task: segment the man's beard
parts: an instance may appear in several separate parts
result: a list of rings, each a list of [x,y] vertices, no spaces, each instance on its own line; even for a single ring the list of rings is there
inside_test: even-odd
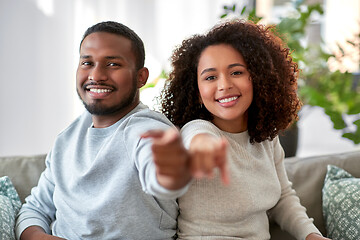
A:
[[[91,104],[87,104],[81,97],[78,91],[77,92],[79,97],[87,111],[91,114],[94,115],[102,116],[111,115],[115,113],[120,112],[124,109],[126,108],[134,102],[136,94],[137,94],[137,83],[135,78],[132,82],[132,87],[130,93],[122,99],[120,103],[114,106],[108,107],[104,107],[102,103],[100,102],[103,100],[95,100],[95,102]]]

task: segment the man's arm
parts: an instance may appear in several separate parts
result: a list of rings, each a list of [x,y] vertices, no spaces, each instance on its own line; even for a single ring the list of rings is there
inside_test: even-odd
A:
[[[163,187],[170,190],[176,190],[180,189],[184,187],[190,182],[191,178],[191,174],[189,166],[189,154],[187,150],[183,146],[181,137],[178,131],[174,128],[171,128],[165,131],[161,130],[152,130],[148,131],[142,135],[142,138],[152,138],[153,141],[152,146],[152,150],[153,160],[156,166],[156,177],[159,184]]]
[[[61,238],[47,234],[45,232],[41,227],[37,226],[30,226],[23,231],[21,235],[20,240],[59,240],[64,238]]]
[[[22,206],[17,216],[15,230],[16,235],[17,239],[23,239],[22,235],[28,228],[36,226],[44,232],[50,233],[50,224],[54,221],[55,217],[55,207],[52,199],[54,188],[51,172],[50,160],[52,155],[51,150],[47,155],[45,162],[46,167],[44,171],[41,175],[37,186],[32,189],[31,195],[26,198],[26,202]]]
[[[156,177],[160,185],[169,190],[177,190],[187,185],[193,177],[197,178],[212,177],[214,168],[219,168],[221,172],[223,182],[228,185],[229,181],[227,166],[226,155],[227,141],[224,139],[219,139],[207,134],[199,134],[194,137],[191,142],[189,151],[184,148],[181,137],[178,131],[174,128],[171,128],[165,131],[161,130],[152,130],[147,132],[142,135],[143,139],[149,137],[153,139],[152,151],[154,160],[156,167]]]

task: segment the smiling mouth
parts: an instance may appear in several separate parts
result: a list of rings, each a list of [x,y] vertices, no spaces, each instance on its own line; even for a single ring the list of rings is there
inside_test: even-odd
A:
[[[233,96],[233,97],[218,99],[217,101],[221,103],[227,103],[235,100],[239,98],[241,96]]]
[[[84,86],[84,90],[89,92],[98,94],[105,93],[109,93],[115,90],[114,89],[114,88],[110,86],[102,84],[88,84]]]
[[[92,88],[88,89],[85,90],[96,93],[105,93],[110,92],[113,90],[107,89],[103,89],[95,88]]]

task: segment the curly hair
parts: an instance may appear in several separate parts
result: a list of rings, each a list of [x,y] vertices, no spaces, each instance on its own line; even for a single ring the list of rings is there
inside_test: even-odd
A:
[[[160,110],[176,125],[180,128],[188,122],[195,119],[213,120],[213,116],[200,102],[200,97],[197,81],[197,68],[201,54],[207,46],[222,44],[229,44],[242,55],[246,63],[253,86],[253,100],[248,110],[248,131],[251,143],[271,140],[277,136],[280,130],[284,130],[298,117],[297,113],[301,106],[297,93],[298,66],[291,58],[290,51],[276,34],[275,27],[259,25],[243,20],[234,20],[217,25],[204,35],[195,35],[185,40],[175,49],[171,58],[172,68],[161,95],[161,103]]]

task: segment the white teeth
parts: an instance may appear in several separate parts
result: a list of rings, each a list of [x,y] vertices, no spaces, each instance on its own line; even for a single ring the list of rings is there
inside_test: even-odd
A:
[[[229,98],[225,98],[218,101],[221,103],[225,103],[233,101],[237,99],[239,97],[233,97]]]
[[[88,90],[91,92],[98,93],[111,92],[111,90],[109,89],[98,89],[92,88]]]

